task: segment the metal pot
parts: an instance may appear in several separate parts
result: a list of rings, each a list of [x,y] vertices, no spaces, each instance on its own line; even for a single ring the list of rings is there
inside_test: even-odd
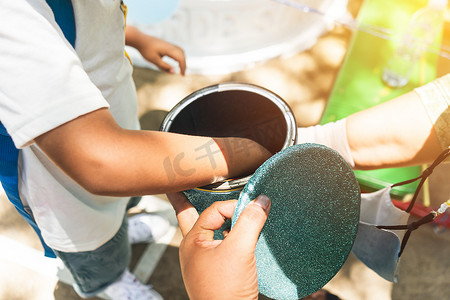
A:
[[[259,143],[273,153],[278,152],[296,143],[297,133],[297,125],[291,109],[285,101],[277,95],[267,89],[251,84],[229,82],[205,87],[189,95],[176,105],[167,115],[163,121],[160,130],[165,132],[214,137],[243,137],[251,139]],[[239,194],[252,175],[246,177],[227,180],[206,186],[195,188],[184,192],[188,198],[200,213],[214,202],[238,198]]]

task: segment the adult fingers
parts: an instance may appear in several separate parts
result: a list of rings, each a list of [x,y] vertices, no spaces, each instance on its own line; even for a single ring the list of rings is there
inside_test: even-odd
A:
[[[224,242],[233,244],[244,249],[250,249],[254,251],[260,233],[267,219],[271,205],[271,201],[266,195],[260,195],[253,201],[248,204],[239,217],[233,228],[228,235]]]
[[[214,203],[203,212],[202,212],[192,230],[193,234],[199,234],[207,236],[205,239],[212,239],[214,234],[214,230],[219,229],[224,224],[226,220],[231,218],[234,212],[237,202],[237,200],[231,200],[227,201],[218,201]]]
[[[183,236],[185,236],[192,228],[196,222],[199,217],[197,210],[194,207],[188,200],[184,194],[180,192],[176,193],[168,193],[167,196],[174,209],[176,213],[177,219]]]

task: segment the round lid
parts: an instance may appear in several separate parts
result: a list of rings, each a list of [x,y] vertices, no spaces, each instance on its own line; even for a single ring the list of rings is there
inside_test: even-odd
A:
[[[356,237],[360,206],[360,192],[358,183],[350,166],[337,152],[325,146],[316,144],[299,144],[285,149],[268,159],[253,175],[242,191],[232,221],[233,226],[247,204],[261,194],[267,195],[272,202],[269,216],[261,232],[256,249],[256,259],[260,293],[274,299],[297,299],[310,295],[325,285],[341,268],[349,254]]]

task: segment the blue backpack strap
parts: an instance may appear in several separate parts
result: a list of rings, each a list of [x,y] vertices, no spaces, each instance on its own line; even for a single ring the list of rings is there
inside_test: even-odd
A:
[[[32,215],[25,210],[21,201],[18,188],[18,169],[17,165],[18,161],[19,151],[15,146],[11,137],[1,122],[0,123],[0,181],[7,196],[10,201],[15,207],[22,217],[30,224],[37,234],[44,248],[45,256],[54,258],[56,257],[53,251],[44,241],[42,237],[41,232]],[[74,14],[72,4],[70,0],[47,0],[48,4],[53,11],[55,16],[55,20],[62,30],[66,39],[68,40],[73,47],[75,46],[76,32]]]
[[[7,196],[10,201],[15,207],[22,217],[30,224],[37,234],[44,248],[45,256],[50,257],[56,257],[52,250],[43,240],[40,230],[31,215],[26,212],[20,199],[18,188],[18,171],[17,166],[19,151],[15,146],[11,138],[2,123],[0,121],[0,181]]]
[[[64,36],[70,43],[74,48],[75,46],[76,34],[76,30],[74,13],[72,4],[71,0],[46,0],[48,4],[52,10],[54,14],[56,22],[63,32]]]

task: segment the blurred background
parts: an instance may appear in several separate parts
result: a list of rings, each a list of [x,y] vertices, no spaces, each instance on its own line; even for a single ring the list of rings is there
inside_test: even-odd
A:
[[[164,74],[146,62],[132,49],[127,49],[135,66],[134,77],[138,95],[140,120],[143,129],[158,130],[164,117],[173,106],[193,92],[213,84],[232,81],[256,84],[272,91],[286,101],[291,108],[299,126],[307,126],[339,119],[355,111],[369,107],[411,90],[449,72],[450,15],[446,1],[431,1],[442,13],[428,33],[432,37],[425,41],[423,35],[414,37],[427,45],[411,62],[412,68],[404,73],[407,82],[401,87],[388,86],[382,78],[391,60],[398,58],[398,49],[405,44],[411,25],[419,22],[416,12],[429,4],[424,0],[335,0],[310,1],[236,0],[171,0],[159,1],[128,0],[128,22],[145,32],[179,45],[185,50],[187,58],[187,76]],[[450,244],[449,221],[442,220],[422,227],[413,233],[402,257],[398,283],[394,284],[380,277],[351,255],[341,270],[325,287],[343,299],[353,300],[450,299]],[[2,192],[0,199],[0,299],[10,300],[17,299],[80,299],[71,288],[71,277],[58,260],[44,258],[39,241],[30,227],[16,212]],[[164,195],[147,196],[131,213],[143,211],[162,214],[170,219],[173,226],[167,235],[155,244],[133,246],[133,260],[130,269],[142,280],[151,284],[167,299],[187,299],[178,265],[178,248],[181,238],[174,215]],[[412,214],[411,219],[447,200],[450,194],[450,187],[448,183],[449,165],[441,165],[432,173],[417,206],[422,210]],[[420,167],[410,169],[357,174],[363,189],[374,190],[387,183],[412,178],[421,171]],[[399,202],[410,200],[414,185],[396,192],[394,196]]]

